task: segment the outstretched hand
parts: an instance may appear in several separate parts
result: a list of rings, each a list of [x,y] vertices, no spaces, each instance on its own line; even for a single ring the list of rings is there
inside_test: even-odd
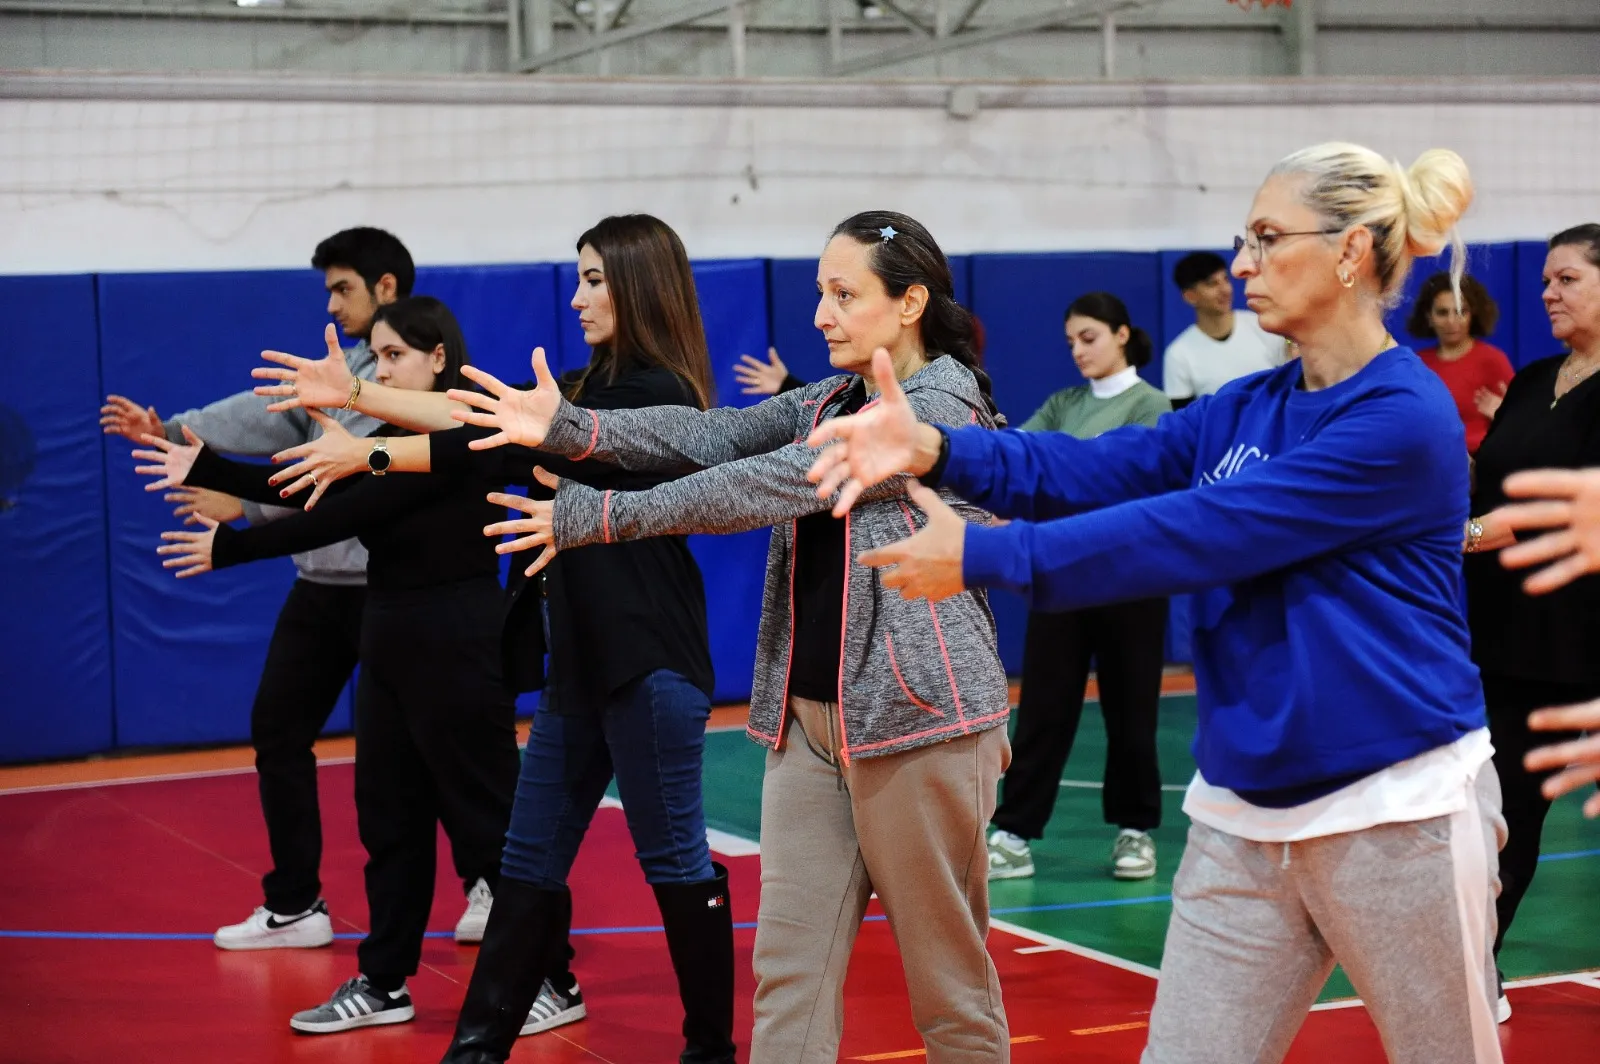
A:
[[[153,406],[143,407],[123,396],[112,394],[106,397],[106,404],[102,406],[100,422],[103,432],[108,435],[120,435],[134,443],[142,442],[146,435],[165,435],[162,422]]]
[[[163,545],[157,548],[158,555],[164,556],[163,568],[180,570],[175,574],[180,579],[210,571],[212,567],[213,546],[216,532],[219,522],[203,515],[197,515],[206,529],[202,532],[175,531],[162,533]]]
[[[487,393],[452,388],[447,394],[450,399],[474,409],[452,409],[450,415],[455,420],[482,427],[499,430],[494,435],[469,442],[468,448],[482,450],[513,443],[535,448],[543,443],[563,399],[558,384],[549,370],[543,347],[534,349],[532,360],[536,386],[531,392],[512,388],[485,371],[469,365],[461,367],[463,375],[481,386]]]
[[[1546,799],[1552,799],[1600,780],[1600,735],[1591,735],[1534,749],[1524,758],[1524,767],[1531,772],[1562,770],[1544,781],[1541,788]],[[1530,716],[1528,726],[1533,731],[1594,731],[1600,728],[1600,699],[1589,703],[1537,711]],[[1600,816],[1600,792],[1588,798],[1583,807],[1584,816],[1592,818]]]
[[[529,578],[546,567],[558,552],[553,535],[553,500],[533,500],[520,495],[496,492],[486,496],[491,503],[517,510],[529,515],[528,519],[510,519],[488,525],[483,531],[486,536],[516,535],[520,538],[498,544],[495,551],[501,555],[543,546],[541,553],[524,572]],[[561,483],[560,478],[541,467],[535,467],[533,471],[536,480],[547,488],[558,490]]]
[[[303,505],[305,510],[312,509],[329,487],[339,479],[369,470],[368,458],[372,445],[354,437],[342,424],[319,410],[308,408],[307,415],[323,428],[323,434],[314,440],[279,452],[272,457],[273,463],[294,462],[290,466],[273,474],[268,482],[275,485],[290,481],[279,493],[284,499],[308,488],[314,489]]]
[[[174,508],[174,516],[182,518],[185,525],[201,525],[203,516],[224,524],[244,517],[242,502],[236,497],[209,489],[188,486],[176,488],[163,497],[166,502],[179,504]]]
[[[135,466],[136,473],[160,478],[144,486],[148,493],[182,485],[205,443],[185,424],[181,429],[188,444],[176,444],[159,435],[144,435],[140,440],[156,450],[135,450],[131,452],[133,458],[158,464]]]
[[[879,347],[873,355],[873,379],[881,388],[879,400],[858,414],[827,420],[815,429],[806,442],[813,448],[824,448],[808,472],[808,479],[818,485],[817,496],[825,499],[839,491],[832,514],[843,518],[866,489],[900,473],[919,475],[931,469],[938,456],[941,441],[938,430],[919,422],[895,375],[888,350]]]
[[[903,599],[925,599],[937,602],[964,591],[963,568],[966,521],[932,490],[914,481],[908,491],[911,502],[925,513],[927,520],[923,528],[907,539],[863,553],[859,558],[861,564],[884,571],[879,578],[884,587],[898,589]]]
[[[734,365],[733,372],[743,394],[752,395],[774,395],[778,393],[788,375],[788,369],[780,357],[775,347],[769,347],[767,361],[763,362],[746,354],[740,356],[740,362]]]
[[[284,412],[297,408],[343,408],[349,400],[352,383],[352,377],[334,325],[330,322],[325,329],[326,358],[314,360],[282,352],[267,350],[261,352],[262,358],[277,365],[252,369],[252,376],[258,379],[278,381],[282,384],[255,386],[254,394],[279,398],[266,408],[272,412]]]
[[[1539,470],[1515,474],[1505,480],[1504,491],[1510,497],[1537,500],[1502,507],[1496,512],[1511,530],[1549,529],[1544,535],[1503,549],[1500,556],[1506,568],[1522,568],[1549,563],[1526,579],[1524,587],[1529,594],[1543,594],[1560,588],[1585,575],[1600,571],[1600,469],[1581,470]]]

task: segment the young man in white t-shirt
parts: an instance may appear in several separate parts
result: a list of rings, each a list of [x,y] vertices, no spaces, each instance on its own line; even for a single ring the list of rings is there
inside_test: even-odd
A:
[[[1173,278],[1185,300],[1196,312],[1196,322],[1183,331],[1166,349],[1164,364],[1164,391],[1176,407],[1217,390],[1228,381],[1280,365],[1287,360],[1286,341],[1263,332],[1254,313],[1233,308],[1234,289],[1227,262],[1214,252],[1195,252],[1184,257],[1175,265]]]

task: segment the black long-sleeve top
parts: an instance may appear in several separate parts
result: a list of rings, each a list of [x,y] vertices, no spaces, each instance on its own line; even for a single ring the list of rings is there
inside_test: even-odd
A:
[[[598,708],[611,693],[658,668],[677,672],[710,696],[714,686],[702,575],[683,535],[592,545],[563,551],[532,581],[521,575],[538,552],[520,553],[513,558],[502,646],[505,674],[517,691],[539,686],[544,648],[540,591],[548,608],[550,670],[545,692],[555,712],[580,713]],[[534,465],[601,490],[641,490],[670,479],[595,462],[578,462],[515,445],[475,452],[466,443],[491,433],[469,426],[430,435],[432,476],[473,483],[486,481],[527,486],[532,498],[551,496],[531,475]],[[627,409],[666,405],[695,405],[689,384],[666,369],[651,367],[626,369],[611,383],[590,380],[572,402],[591,409]]]
[[[368,549],[368,587],[374,591],[419,589],[483,577],[499,579],[495,542],[483,534],[484,526],[503,517],[503,511],[486,501],[492,485],[482,479],[429,474],[372,476],[369,472],[334,484],[313,509],[245,529],[219,525],[213,545],[212,566],[218,568],[294,553],[355,537]],[[257,502],[291,506],[304,503],[307,491],[282,499],[278,488],[266,482],[280,467],[225,459],[205,447],[184,483],[216,490]],[[373,436],[405,435],[405,431],[386,425],[374,431]]]
[[[1589,686],[1600,684],[1600,576],[1586,576],[1553,593],[1530,597],[1521,588],[1527,572],[1504,569],[1496,552],[1467,555],[1465,569],[1474,660],[1486,674]],[[1557,376],[1564,359],[1555,357],[1532,362],[1515,375],[1477,455],[1472,513],[1480,516],[1508,502],[1502,487],[1505,478],[1515,472],[1541,468],[1576,468],[1600,465],[1600,373],[1580,383],[1552,405]]]

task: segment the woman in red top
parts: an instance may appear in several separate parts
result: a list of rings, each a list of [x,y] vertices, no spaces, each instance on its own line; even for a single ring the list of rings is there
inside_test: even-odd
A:
[[[1481,339],[1493,331],[1498,317],[1498,307],[1483,285],[1471,276],[1462,276],[1460,287],[1461,299],[1459,308],[1452,292],[1449,273],[1440,271],[1426,280],[1418,294],[1406,329],[1416,337],[1438,340],[1438,345],[1417,351],[1424,363],[1441,377],[1453,396],[1465,428],[1468,453],[1475,454],[1490,425],[1514,371],[1505,352]]]

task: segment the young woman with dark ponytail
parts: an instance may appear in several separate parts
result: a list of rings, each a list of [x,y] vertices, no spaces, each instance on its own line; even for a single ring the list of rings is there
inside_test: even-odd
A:
[[[1156,874],[1156,848],[1149,834],[1161,821],[1161,784],[1155,733],[1164,660],[1167,601],[1162,597],[1071,611],[1029,613],[1015,747],[1018,755],[1005,776],[1003,799],[994,817],[988,852],[991,879],[1025,878],[1035,873],[1029,841],[1041,837],[1055,807],[1062,771],[1072,749],[1085,698],[1090,664],[1093,659],[1108,742],[1102,796],[1104,820],[1120,829],[1111,851],[1111,875],[1122,880],[1148,879]],[[1154,347],[1148,334],[1131,324],[1124,302],[1108,292],[1091,292],[1077,298],[1066,311],[1065,330],[1075,364],[1088,383],[1057,391],[1020,427],[1025,431],[1052,431],[1087,439],[1127,425],[1152,426],[1173,408],[1164,393],[1139,378],[1137,369],[1149,362]]]
[[[601,491],[544,475],[555,499],[518,505],[533,517],[490,527],[491,533],[524,532],[513,548],[545,547],[534,568],[558,550],[656,535],[733,532],[773,525],[748,731],[768,752],[762,807],[762,893],[754,960],[758,985],[751,1059],[756,1064],[819,1064],[836,1060],[842,1032],[844,971],[868,900],[876,891],[901,951],[914,1017],[932,1064],[992,1064],[1009,1058],[1009,1037],[995,969],[985,949],[989,910],[983,839],[1000,775],[1009,760],[1007,682],[997,651],[993,620],[982,592],[958,594],[935,606],[905,601],[855,561],[861,551],[901,538],[925,520],[901,481],[884,484],[844,519],[834,518],[805,477],[816,452],[802,442],[819,422],[874,404],[881,384],[870,372],[874,350],[885,352],[919,419],[951,427],[996,425],[998,417],[972,343],[972,318],[955,302],[948,262],[924,227],[904,215],[869,211],[837,227],[819,262],[817,324],[839,375],[783,393],[747,409],[590,411],[568,404],[536,355],[537,389],[522,393],[475,373],[493,397],[451,393],[485,410],[462,419],[501,431],[498,438],[571,458],[595,458],[632,469],[686,474],[646,491]],[[966,519],[987,523],[988,514],[966,506]]]

